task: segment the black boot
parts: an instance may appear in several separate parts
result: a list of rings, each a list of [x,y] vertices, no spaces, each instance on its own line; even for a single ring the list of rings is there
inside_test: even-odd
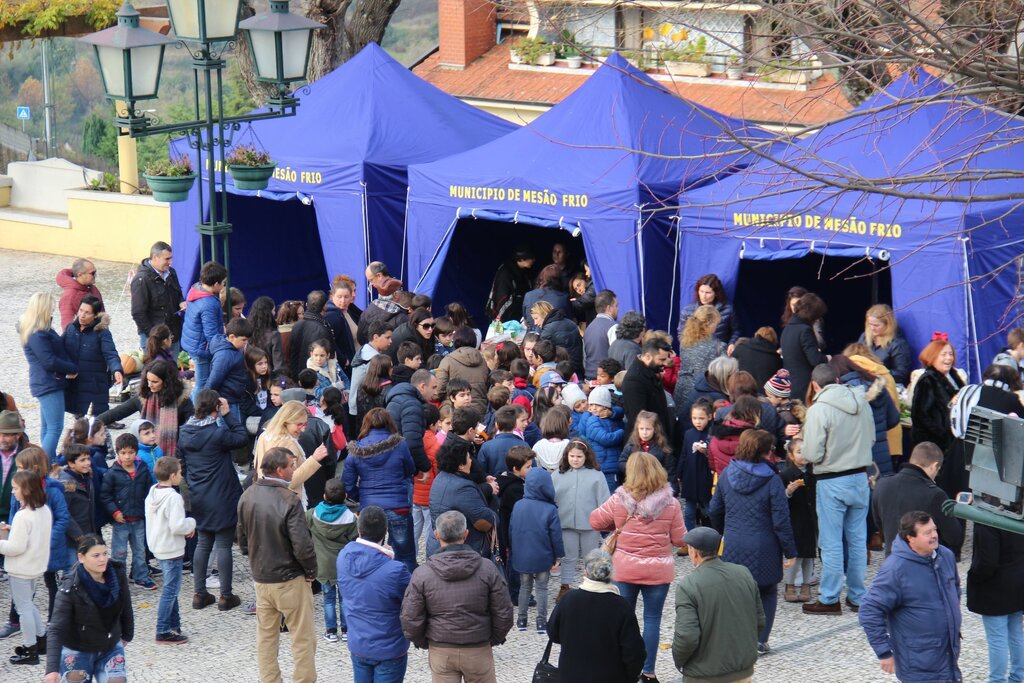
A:
[[[16,654],[8,659],[12,665],[38,665],[40,662],[36,646],[21,646],[15,649]]]

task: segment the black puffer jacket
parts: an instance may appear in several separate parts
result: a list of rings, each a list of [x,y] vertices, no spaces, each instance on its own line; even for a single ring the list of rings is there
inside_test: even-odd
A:
[[[820,349],[812,325],[798,316],[794,315],[782,332],[780,343],[784,367],[790,372],[791,390],[791,397],[804,401],[811,379],[811,373],[816,366],[827,362],[827,357]]]
[[[761,338],[755,336],[744,342],[736,345],[732,354],[739,364],[739,370],[749,372],[754,378],[760,394],[764,394],[763,385],[783,367],[783,362],[776,346]]]
[[[56,595],[53,613],[47,632],[46,674],[59,672],[62,646],[79,652],[99,653],[109,652],[120,640],[130,642],[134,636],[134,621],[129,584],[124,564],[110,559],[119,584],[119,598],[109,610],[100,610],[89,596],[81,581],[77,570],[68,573],[63,580]]]
[[[232,451],[245,445],[248,441],[248,432],[231,411],[224,417],[225,427],[219,426],[216,422],[192,421],[179,428],[178,454],[187,481],[191,500],[191,516],[195,518],[197,530],[212,532],[234,528],[237,522],[236,506],[242,491],[232,460]]]
[[[136,470],[134,476],[130,475],[119,462],[115,462],[104,476],[103,483],[100,493],[100,499],[107,513],[112,516],[119,510],[127,519],[143,520],[145,516],[145,499],[150,489],[155,483],[150,470],[144,462],[136,460]]]
[[[584,372],[583,355],[583,343],[578,326],[560,309],[554,309],[545,319],[540,334],[540,338],[551,342],[566,349],[575,371],[579,376],[583,376]]]
[[[174,337],[180,339],[182,327],[182,319],[179,314],[180,306],[184,299],[176,271],[170,267],[169,276],[165,279],[151,267],[149,258],[143,260],[131,284],[131,313],[139,334],[148,334],[153,327],[159,324],[167,324]]]
[[[432,467],[424,449],[423,436],[426,430],[426,421],[424,413],[425,402],[417,388],[409,383],[404,383],[391,386],[386,392],[387,410],[396,423],[400,432],[405,439],[417,468],[419,472],[430,472]]]

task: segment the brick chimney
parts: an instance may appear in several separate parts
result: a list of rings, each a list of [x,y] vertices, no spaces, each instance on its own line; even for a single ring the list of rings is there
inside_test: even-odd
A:
[[[457,68],[464,68],[496,44],[496,8],[493,0],[438,0],[439,57],[442,65]]]

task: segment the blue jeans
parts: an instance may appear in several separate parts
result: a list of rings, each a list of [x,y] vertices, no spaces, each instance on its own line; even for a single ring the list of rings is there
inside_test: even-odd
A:
[[[195,369],[194,382],[194,387],[191,396],[194,405],[197,401],[197,398],[200,391],[204,389],[210,374],[212,358],[205,358],[193,357]]]
[[[608,487],[610,492],[614,492],[618,486],[616,475],[612,473],[604,473]]]
[[[97,653],[76,651],[66,647],[61,647],[60,667],[61,681],[67,680],[66,674],[73,672],[85,674],[84,683],[106,683],[111,679],[127,680],[124,647],[120,642],[109,651]]]
[[[683,508],[684,524],[688,531],[698,527],[698,513],[704,514],[704,511],[697,501],[686,499],[684,502]]]
[[[388,541],[395,553],[394,559],[404,564],[411,573],[417,568],[416,556],[416,549],[413,536],[413,518],[411,514],[401,515],[391,510],[385,510],[388,521]]]
[[[759,643],[767,644],[773,627],[777,609],[777,584],[762,586],[758,586],[761,600],[766,619],[764,628],[759,635]]]
[[[51,463],[56,462],[58,443],[63,430],[65,407],[65,396],[63,391],[53,391],[37,398],[39,403],[41,426],[41,446],[49,457]]]
[[[341,629],[347,630],[347,622],[345,617],[344,608],[340,592],[336,582],[327,582],[322,584],[322,594],[325,625],[325,629],[329,630],[338,628],[339,615]]]
[[[645,585],[616,582],[622,597],[626,599],[635,611],[638,596],[642,595],[644,600],[643,617],[643,639],[645,647],[646,655],[642,673],[654,674],[656,658],[659,644],[660,626],[663,608],[671,584]]]
[[[988,647],[989,673],[988,683],[1021,683],[1024,679],[1024,633],[1022,633],[1022,612],[1018,611],[1009,615],[1001,616],[982,616]]]
[[[351,657],[353,669],[354,683],[402,683],[407,669],[407,654],[392,660],[379,660],[361,657],[352,653]]]
[[[132,557],[130,578],[134,581],[141,581],[149,579],[149,574],[145,556],[145,520],[126,522],[112,524],[112,542],[111,555],[112,559],[122,562],[126,562],[128,547],[130,542],[132,553]]]
[[[157,635],[173,631],[181,632],[181,627],[179,611],[179,596],[182,573],[182,558],[167,560],[159,560],[163,581],[163,587],[158,608],[156,629]]]
[[[870,491],[866,474],[860,473],[829,479],[819,479],[816,484],[819,537],[819,546],[821,550],[822,570],[819,590],[821,603],[836,604],[839,600],[844,578],[844,556],[843,543],[845,537],[848,553],[848,564],[845,574],[848,600],[859,605],[865,592],[865,579],[867,559],[867,531],[866,521]]]

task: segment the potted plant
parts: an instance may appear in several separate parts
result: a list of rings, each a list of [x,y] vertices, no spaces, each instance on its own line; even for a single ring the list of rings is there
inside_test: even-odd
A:
[[[731,80],[742,80],[745,71],[745,67],[741,59],[738,55],[730,56],[727,70],[727,77]]]
[[[663,50],[660,55],[669,73],[674,76],[707,77],[711,71],[706,60],[706,38],[702,36],[697,39],[678,49]]]
[[[570,33],[567,29],[562,29],[560,36],[560,41],[556,47],[557,57],[565,61],[569,68],[577,69],[582,67],[583,59],[579,52],[577,45],[577,40],[575,34]]]
[[[808,82],[808,64],[789,60],[773,60],[760,68],[758,72],[760,78],[769,82],[797,85],[802,85]]]
[[[155,200],[165,202],[176,202],[186,200],[196,178],[191,159],[185,155],[167,160],[159,160],[146,166],[144,170],[143,176],[152,192]]]
[[[525,38],[517,42],[512,48],[512,57],[514,62],[531,65],[530,64],[537,64],[541,56],[549,51],[549,46],[543,38],[535,37],[537,38]],[[553,51],[552,53],[552,64],[553,62]]]
[[[536,64],[539,66],[553,66],[556,60],[556,51],[555,46],[547,43],[542,39],[538,39],[541,40],[540,46],[541,50],[536,60]]]
[[[231,149],[225,159],[228,171],[231,175],[236,188],[247,190],[265,190],[277,164],[271,158],[268,152],[257,148],[253,145],[240,145]]]

